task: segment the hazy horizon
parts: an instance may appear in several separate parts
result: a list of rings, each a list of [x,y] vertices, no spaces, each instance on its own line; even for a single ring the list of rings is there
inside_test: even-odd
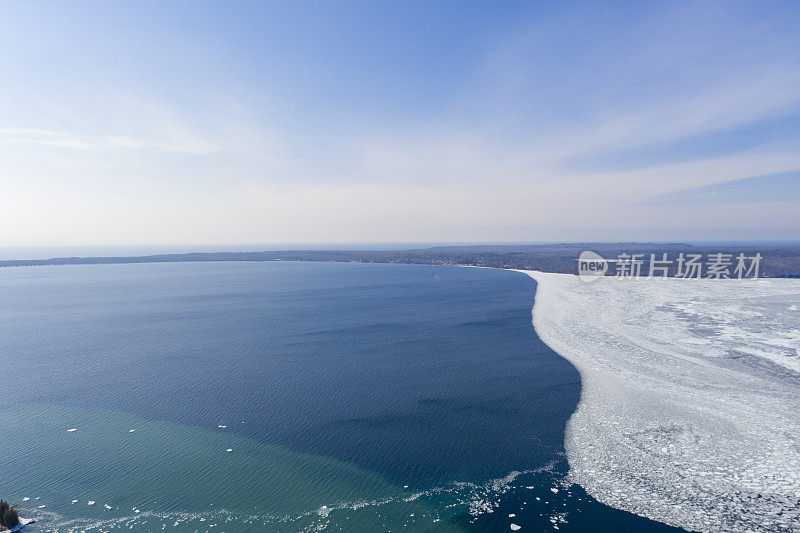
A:
[[[51,259],[63,257],[130,257],[169,254],[232,252],[251,252],[301,250],[312,251],[386,251],[420,249],[435,247],[486,246],[508,246],[604,244],[686,244],[692,246],[758,246],[791,247],[800,246],[800,241],[794,240],[653,240],[559,241],[525,242],[521,241],[513,242],[405,242],[383,243],[257,243],[135,244],[118,245],[108,244],[86,245],[38,245],[0,246],[0,261],[11,260],[32,260]]]

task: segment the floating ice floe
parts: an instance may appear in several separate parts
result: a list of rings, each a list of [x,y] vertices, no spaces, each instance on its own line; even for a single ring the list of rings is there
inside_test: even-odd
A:
[[[510,525],[510,529],[513,531],[517,531],[521,529],[521,526],[518,525],[514,523],[511,523]]]
[[[800,531],[800,318],[789,305],[800,300],[800,279],[720,280],[663,278],[634,280],[603,277],[585,284],[577,276],[531,272],[538,283],[532,320],[541,339],[576,367],[582,378],[581,401],[568,423],[565,440],[571,478],[602,503],[685,529],[707,531]]]

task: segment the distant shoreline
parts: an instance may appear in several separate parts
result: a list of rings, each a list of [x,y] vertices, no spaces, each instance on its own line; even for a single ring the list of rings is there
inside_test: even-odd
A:
[[[474,266],[573,274],[577,273],[577,258],[583,250],[592,250],[610,259],[624,253],[660,256],[666,254],[673,257],[682,251],[706,255],[720,253],[736,255],[742,253],[749,255],[759,253],[763,256],[760,277],[800,277],[800,246],[696,246],[680,243],[572,243],[568,244],[447,246],[402,250],[296,250],[225,252],[199,252],[129,256],[63,257],[44,259],[24,259],[0,260],[0,267],[46,266],[57,265],[154,263],[172,262],[259,261],[293,261],[416,264],[444,266]],[[667,275],[675,276],[674,266]]]

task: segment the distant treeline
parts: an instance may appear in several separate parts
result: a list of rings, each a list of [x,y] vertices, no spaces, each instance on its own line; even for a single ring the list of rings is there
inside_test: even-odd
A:
[[[0,267],[84,264],[226,261],[307,261],[385,263],[407,263],[437,265],[465,265],[536,270],[547,272],[577,273],[577,257],[584,250],[592,250],[607,259],[615,259],[622,254],[642,254],[646,262],[652,253],[659,259],[666,253],[672,261],[681,253],[701,254],[704,258],[713,254],[724,253],[735,257],[742,253],[748,256],[761,255],[760,275],[767,277],[800,277],[800,246],[696,246],[678,243],[571,243],[566,244],[522,245],[444,246],[420,249],[381,251],[355,250],[288,250],[253,252],[224,252],[190,253],[119,257],[66,257],[49,259],[11,260],[0,261]],[[673,264],[668,271],[668,275],[675,275],[678,266]]]
[[[0,499],[0,529],[12,529],[18,526],[20,522],[18,513],[16,509],[12,507],[9,503],[2,499]]]

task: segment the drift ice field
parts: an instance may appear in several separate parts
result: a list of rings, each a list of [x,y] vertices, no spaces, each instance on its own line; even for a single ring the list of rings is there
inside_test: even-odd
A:
[[[582,377],[581,402],[567,425],[566,444],[571,479],[603,503],[690,530],[800,531],[800,279],[703,280],[663,278],[633,280],[604,277],[587,284],[574,275],[528,272],[538,283],[532,321],[539,335],[548,345],[576,366]]]

